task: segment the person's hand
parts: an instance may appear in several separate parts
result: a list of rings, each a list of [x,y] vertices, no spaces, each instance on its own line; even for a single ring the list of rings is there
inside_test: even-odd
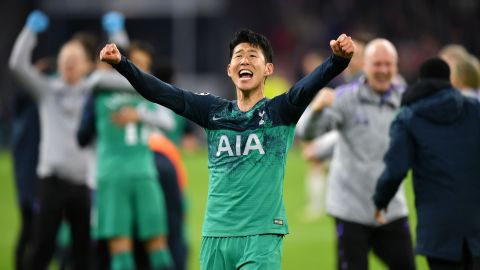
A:
[[[106,13],[102,18],[102,26],[104,31],[110,34],[115,33],[123,29],[124,29],[124,25],[125,21],[124,15],[118,12],[113,11]]]
[[[318,112],[322,110],[327,107],[329,107],[333,104],[335,97],[335,93],[333,89],[326,87],[325,87],[318,93],[312,102],[311,107],[313,112]]]
[[[100,60],[107,63],[112,64],[118,64],[121,60],[121,54],[117,47],[114,43],[111,43],[111,44],[104,45],[106,46],[100,51]]]
[[[353,55],[355,50],[355,45],[351,37],[346,35],[347,34],[342,34],[335,40],[331,40],[330,42],[330,46],[334,54],[341,57],[350,59]]]
[[[29,29],[35,33],[40,33],[45,31],[48,27],[49,23],[49,19],[47,15],[41,11],[39,10],[34,10],[28,15],[25,26]]]
[[[308,142],[310,143],[306,143],[303,147],[302,152],[303,157],[305,160],[313,162],[317,160],[316,157],[315,149],[314,144],[313,142]]]
[[[377,222],[382,225],[386,223],[386,222],[382,209],[380,209],[376,208],[374,213],[374,217]],[[385,211],[386,213],[386,208]]]
[[[129,123],[133,123],[138,122],[139,118],[139,117],[138,113],[136,109],[132,107],[123,107],[118,111],[112,114],[112,121],[116,124],[120,126],[124,126],[128,124]]]

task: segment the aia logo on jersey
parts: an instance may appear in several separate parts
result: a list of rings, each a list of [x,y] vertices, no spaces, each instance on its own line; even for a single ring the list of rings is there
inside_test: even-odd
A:
[[[235,135],[235,142],[230,143],[229,138],[225,135],[221,135],[218,146],[216,156],[218,157],[224,153],[226,153],[230,156],[237,156],[248,155],[252,151],[258,151],[259,154],[264,155],[265,152],[261,143],[256,133],[252,133],[254,134],[249,134],[247,139],[244,145],[242,145],[242,135]],[[234,149],[231,147],[234,146]]]

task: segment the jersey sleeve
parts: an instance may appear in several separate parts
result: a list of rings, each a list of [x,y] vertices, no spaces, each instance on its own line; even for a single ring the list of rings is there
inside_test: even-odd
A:
[[[221,98],[208,94],[196,94],[192,92],[184,90],[173,85],[167,83],[149,74],[142,71],[126,58],[122,57],[121,63],[112,66],[129,81],[138,93],[148,100],[166,107],[198,124],[203,127],[206,127],[208,123],[208,115],[213,104],[217,102]]]
[[[290,90],[284,94],[273,99],[280,99],[274,102],[280,106],[279,113],[281,114],[282,122],[293,124],[297,123],[297,122],[306,108],[315,96],[319,90],[326,86],[328,82],[342,72],[348,65],[350,59],[332,55],[321,65],[309,74],[294,84]]]

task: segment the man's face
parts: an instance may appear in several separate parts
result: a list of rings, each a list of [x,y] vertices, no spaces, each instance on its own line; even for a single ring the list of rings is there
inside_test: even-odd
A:
[[[93,64],[91,62],[88,58],[84,49],[78,42],[69,42],[64,45],[61,50],[59,54],[57,62],[58,68],[59,73],[63,80],[69,84],[75,84],[85,76],[91,69]]]
[[[247,43],[239,43],[234,49],[230,63],[227,68],[228,77],[229,75],[238,90],[245,91],[255,90],[263,85],[266,76],[272,75],[273,69],[273,63],[266,63],[262,50]]]
[[[382,93],[386,92],[391,86],[393,80],[397,73],[397,60],[395,54],[386,48],[382,46],[378,46],[372,50],[370,54],[365,56],[365,60],[364,71],[367,78],[367,82],[371,89],[377,92]]]

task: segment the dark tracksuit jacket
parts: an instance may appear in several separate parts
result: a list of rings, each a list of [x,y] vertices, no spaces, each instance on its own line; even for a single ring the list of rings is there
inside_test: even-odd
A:
[[[385,208],[409,170],[412,169],[415,198],[418,219],[416,252],[429,257],[455,261],[461,261],[464,243],[474,256],[480,256],[480,103],[476,100],[463,96],[446,81],[424,80],[414,85],[407,93],[412,93],[407,101],[403,100],[404,106],[392,124],[390,130],[391,143],[384,159],[386,167],[379,179],[373,199],[377,208]]]

